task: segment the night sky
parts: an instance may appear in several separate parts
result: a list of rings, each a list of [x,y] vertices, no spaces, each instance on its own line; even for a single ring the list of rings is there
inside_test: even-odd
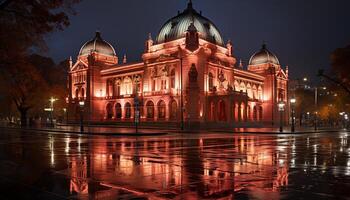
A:
[[[237,59],[242,59],[246,66],[251,55],[261,48],[262,41],[266,41],[268,49],[275,53],[284,67],[288,64],[292,78],[307,76],[315,76],[319,68],[328,69],[330,53],[336,48],[350,44],[350,0],[214,0],[193,0],[194,8],[208,18],[217,26],[225,41],[231,39],[234,46],[234,54]],[[126,53],[129,61],[136,61],[141,60],[141,55],[144,49],[144,42],[150,32],[154,40],[162,25],[170,18],[176,15],[178,10],[183,11],[187,5],[187,0],[105,0],[101,1],[91,0],[84,0],[76,6],[77,16],[71,16],[71,25],[63,31],[51,34],[47,39],[49,50],[48,56],[53,57],[56,62],[66,59],[71,55],[75,60],[81,46],[88,40],[93,38],[96,30],[100,30],[104,39],[112,44],[120,58]]]

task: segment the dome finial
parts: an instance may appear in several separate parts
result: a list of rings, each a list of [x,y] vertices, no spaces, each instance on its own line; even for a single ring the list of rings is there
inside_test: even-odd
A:
[[[193,8],[192,0],[189,0],[188,7],[187,8],[188,10],[192,10]]]
[[[101,33],[98,28],[95,33],[95,38],[101,38]]]
[[[262,49],[266,49],[266,42],[267,41],[263,40],[262,47]]]

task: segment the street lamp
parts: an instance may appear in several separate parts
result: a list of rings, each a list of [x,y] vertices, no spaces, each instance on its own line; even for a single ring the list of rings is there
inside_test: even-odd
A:
[[[181,114],[181,130],[184,130],[184,115],[183,117],[184,113],[183,100],[183,59],[184,58],[180,57],[180,76],[181,92],[180,100]]]
[[[279,131],[282,132],[283,132],[283,114],[285,107],[285,103],[282,101],[281,100],[278,104],[278,106],[280,114],[280,127]]]
[[[80,111],[80,132],[83,133],[84,132],[83,121],[83,109],[85,105],[85,102],[83,101],[79,101]]]
[[[291,111],[292,122],[291,126],[292,124],[291,128],[291,132],[295,132],[295,106],[296,100],[297,99],[294,98],[290,99]]]
[[[50,123],[52,127],[53,125],[53,110],[54,104],[53,106],[54,102],[58,99],[56,99],[53,97],[52,97],[49,99],[50,103],[50,112],[51,110],[50,115]]]

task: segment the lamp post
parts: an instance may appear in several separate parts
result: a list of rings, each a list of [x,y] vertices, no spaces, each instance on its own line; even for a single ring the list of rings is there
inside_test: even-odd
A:
[[[180,57],[180,80],[181,88],[180,86],[181,92],[180,100],[181,114],[181,122],[180,127],[181,125],[181,130],[184,130],[184,119],[183,114],[184,116],[183,100],[183,77],[182,79],[183,75],[183,59],[184,58]]]
[[[67,108],[63,108],[64,114],[65,119],[66,117],[66,124],[68,124],[68,117]]]
[[[285,107],[285,103],[282,101],[281,100],[278,104],[278,106],[280,114],[280,126],[279,131],[282,132],[283,132],[283,114]]]
[[[317,123],[318,123],[317,119],[318,115],[317,117],[318,113],[317,111],[318,107],[318,89],[316,86],[314,89],[315,95],[314,93],[315,98],[314,96],[315,100],[314,98],[315,102],[314,101],[315,105],[315,111],[314,126],[314,130],[317,131]]]
[[[80,111],[80,132],[83,133],[84,132],[83,121],[83,111],[85,104],[86,103],[82,100],[83,101],[79,101]]]
[[[58,99],[56,99],[53,97],[52,97],[49,99],[50,103],[50,112],[51,110],[50,115],[50,123],[52,127],[53,125],[53,114],[54,102]]]
[[[292,122],[291,127],[291,132],[295,132],[295,106],[296,100],[297,99],[294,98],[290,99],[291,111]]]

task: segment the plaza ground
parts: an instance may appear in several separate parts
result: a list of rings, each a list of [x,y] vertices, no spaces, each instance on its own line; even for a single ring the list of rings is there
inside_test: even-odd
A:
[[[184,134],[175,130],[165,135],[127,136],[122,137],[74,134],[67,132],[32,131],[17,129],[6,129],[0,128],[0,199],[347,199],[350,195],[350,154],[349,133],[344,131],[295,134],[270,134],[201,132]]]

